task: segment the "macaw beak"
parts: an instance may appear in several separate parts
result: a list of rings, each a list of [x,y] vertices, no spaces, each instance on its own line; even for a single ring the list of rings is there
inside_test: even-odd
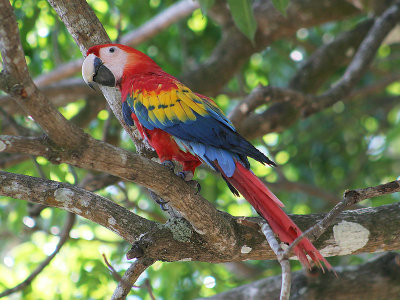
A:
[[[82,65],[82,75],[85,82],[88,86],[94,89],[93,81],[101,85],[105,86],[116,87],[116,82],[115,77],[111,71],[105,66],[103,62],[100,58],[93,54],[89,54],[85,59]]]

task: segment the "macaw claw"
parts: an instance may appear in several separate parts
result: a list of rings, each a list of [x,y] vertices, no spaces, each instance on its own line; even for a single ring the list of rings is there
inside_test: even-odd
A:
[[[175,165],[173,161],[169,160],[166,160],[161,163],[161,164],[166,167],[171,171],[174,172],[175,168]]]
[[[199,182],[195,180],[189,180],[191,181],[187,181],[187,184],[194,188],[196,190],[195,194],[197,195],[201,190],[201,186]]]
[[[183,171],[176,174],[180,177],[189,185],[195,189],[196,189],[195,195],[196,194],[198,194],[200,192],[201,188],[201,186],[197,181],[193,180],[192,179],[194,175],[193,172],[189,171]]]
[[[160,205],[160,207],[163,211],[167,211],[169,210],[168,205],[168,201],[166,201],[159,196],[157,194],[150,190],[150,195],[155,202]]]

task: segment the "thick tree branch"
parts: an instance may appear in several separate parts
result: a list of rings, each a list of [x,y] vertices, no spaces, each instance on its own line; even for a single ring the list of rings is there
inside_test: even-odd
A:
[[[206,246],[203,235],[189,230],[184,220],[173,220],[163,226],[154,226],[154,222],[138,217],[126,209],[104,198],[68,184],[54,182],[32,177],[4,172],[0,172],[0,195],[7,196],[45,205],[61,208],[78,214],[110,229],[135,246],[141,254],[136,256],[168,261],[191,260],[213,262],[220,262],[268,259],[276,259],[275,255],[266,244],[265,237],[260,231],[258,224],[261,218],[238,218],[219,212],[217,218],[222,218],[234,227],[234,232],[231,237],[235,239],[235,246],[222,254],[217,253],[213,247]],[[400,249],[400,204],[395,204],[372,208],[367,208],[343,212],[338,217],[334,225],[330,227],[315,244],[324,256],[343,255]],[[346,193],[351,196],[358,193],[363,197],[372,196],[394,192],[399,190],[399,182],[395,182],[381,186],[353,191]],[[292,219],[302,228],[308,228],[323,219],[324,215],[291,215]],[[218,241],[220,247],[224,247],[226,242],[222,237]]]
[[[102,25],[88,4],[84,0],[62,1],[57,1],[49,0],[49,2],[62,20],[70,33],[81,50],[82,55],[86,55],[87,49],[95,45],[109,43],[111,42]],[[136,129],[129,126],[123,121],[120,94],[117,89],[100,86],[100,88],[115,116],[134,142],[136,146],[137,151],[148,158],[155,157],[155,153],[147,143],[142,140],[140,135]],[[83,13],[76,14],[77,9]]]
[[[313,300],[324,299],[347,300],[360,300],[364,299],[373,300],[397,300],[400,293],[400,286],[398,283],[400,279],[400,259],[399,254],[393,253],[388,253],[377,257],[372,261],[360,265],[354,266],[355,265],[334,268],[337,275],[336,278],[333,272],[320,276],[320,274],[309,274],[299,271],[293,273],[291,300]],[[200,299],[207,300],[241,300],[245,299],[260,300],[273,300],[278,299],[280,291],[280,276],[275,276],[250,283],[210,297]]]
[[[111,145],[89,138],[78,151],[69,151],[55,147],[52,143],[41,138],[26,138],[1,136],[0,141],[0,149],[9,152],[19,151],[36,155],[43,155],[54,163],[67,162],[72,165],[87,169],[101,171],[127,180],[136,182],[154,191],[164,199],[170,202],[192,225],[196,231],[200,233],[209,244],[213,248],[222,255],[226,249],[237,248],[235,236],[231,222],[219,214],[209,202],[199,195],[195,194],[195,190],[178,177],[159,164]]]
[[[136,237],[143,233],[151,230],[155,223],[131,213],[126,209],[111,201],[86,190],[69,184],[56,182],[38,178],[21,175],[0,171],[0,179],[1,183],[0,192],[3,196],[8,196],[63,209],[81,216],[105,227],[111,230],[127,241],[132,243]],[[129,228],[127,224],[133,224]]]

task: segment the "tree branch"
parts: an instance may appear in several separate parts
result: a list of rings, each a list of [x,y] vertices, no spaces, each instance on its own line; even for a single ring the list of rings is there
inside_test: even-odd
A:
[[[275,255],[265,243],[265,236],[260,232],[258,223],[263,221],[259,218],[233,217],[225,213],[219,212],[217,217],[223,219],[235,228],[231,238],[235,238],[235,246],[222,254],[216,251],[214,247],[208,247],[204,239],[204,235],[189,230],[184,220],[172,220],[163,226],[135,215],[128,210],[107,199],[71,185],[37,178],[0,171],[0,195],[16,198],[32,202],[60,208],[78,214],[112,230],[134,246],[139,251],[137,257],[150,258],[157,260],[170,261],[191,260],[213,262],[225,262],[249,260],[276,259]],[[325,256],[342,255],[400,249],[400,205],[396,203],[391,205],[342,212],[338,217],[334,225],[330,227],[315,244]],[[347,192],[348,197],[356,195],[360,195],[358,199],[399,191],[399,182],[394,182],[377,187],[357,190]],[[324,218],[324,215],[292,215],[291,217],[300,228],[308,228]],[[214,243],[224,248],[226,241],[221,238]]]
[[[284,252],[280,245],[276,239],[274,233],[267,222],[263,222],[261,225],[261,230],[265,236],[271,248],[274,252],[277,257],[282,269],[282,279],[280,295],[280,300],[289,300],[290,295],[291,283],[291,269],[289,259],[284,254]]]
[[[149,259],[138,259],[134,262],[133,262],[122,277],[118,284],[118,285],[113,294],[111,300],[121,300],[126,299],[126,297],[129,293],[132,287],[138,278],[148,267],[152,265],[156,261]]]
[[[147,220],[132,213],[128,210],[109,200],[86,190],[69,184],[56,182],[48,180],[0,171],[0,179],[1,183],[0,192],[3,196],[7,196],[62,209],[81,216],[107,228],[119,235],[128,242],[134,242],[136,236],[149,231],[155,224],[154,222]],[[127,230],[127,224],[135,224]]]
[[[129,152],[93,139],[88,139],[79,151],[68,152],[63,149],[57,149],[48,141],[38,138],[27,138],[7,137],[1,136],[0,141],[0,149],[9,152],[19,151],[39,155],[44,155],[51,161],[55,163],[65,162],[80,167],[109,173],[127,180],[133,180],[138,183],[157,192],[164,199],[169,200],[191,223],[197,232],[200,232],[211,248],[215,248],[219,255],[223,255],[224,250],[238,247],[235,242],[235,236],[231,222],[219,214],[211,204],[199,195],[195,194],[195,190],[177,176],[173,175],[169,170],[154,162]]]
[[[109,43],[111,42],[102,25],[87,2],[82,0],[64,1],[59,1],[49,0],[49,2],[62,20],[70,33],[79,47],[83,56],[85,56],[88,48],[95,45]],[[149,146],[147,142],[143,141],[137,129],[129,126],[123,121],[120,94],[117,89],[107,87],[99,86],[114,114],[122,126],[134,142],[139,153],[148,158],[156,157],[153,149]],[[76,14],[77,9],[83,13]]]
[[[303,238],[307,237],[312,241],[318,239],[328,228],[335,220],[340,213],[347,208],[352,206],[362,201],[363,200],[383,195],[400,191],[400,181],[395,181],[373,187],[369,187],[364,189],[350,190],[345,191],[342,201],[335,206],[330,212],[328,212],[324,218],[316,224],[302,233],[298,238],[290,244],[283,254],[283,257],[289,257],[289,255],[292,250]]]
[[[333,272],[322,275],[319,273],[308,274],[302,271],[294,272],[292,278],[292,291],[291,300],[306,300],[329,299],[341,300],[356,299],[381,300],[381,299],[392,300],[397,300],[400,293],[400,286],[398,283],[400,279],[400,256],[396,253],[388,253],[379,256],[373,260],[360,265],[353,265],[333,268],[337,275],[337,278]],[[240,300],[244,299],[261,300],[273,300],[278,299],[280,291],[280,276],[275,276],[250,283],[210,297],[200,299],[205,300]]]
[[[173,24],[185,18],[191,14],[195,9],[199,8],[199,5],[197,1],[187,0],[182,0],[173,4],[159,14],[155,16],[132,32],[128,33],[122,37],[120,43],[128,45],[134,47],[153,37]]]

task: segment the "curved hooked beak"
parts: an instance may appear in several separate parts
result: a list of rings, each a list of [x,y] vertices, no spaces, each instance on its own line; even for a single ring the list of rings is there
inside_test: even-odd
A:
[[[85,59],[82,65],[82,75],[85,82],[88,86],[94,89],[93,82],[106,86],[115,87],[116,83],[115,77],[111,71],[105,66],[103,62],[100,58],[93,54],[89,54]]]

